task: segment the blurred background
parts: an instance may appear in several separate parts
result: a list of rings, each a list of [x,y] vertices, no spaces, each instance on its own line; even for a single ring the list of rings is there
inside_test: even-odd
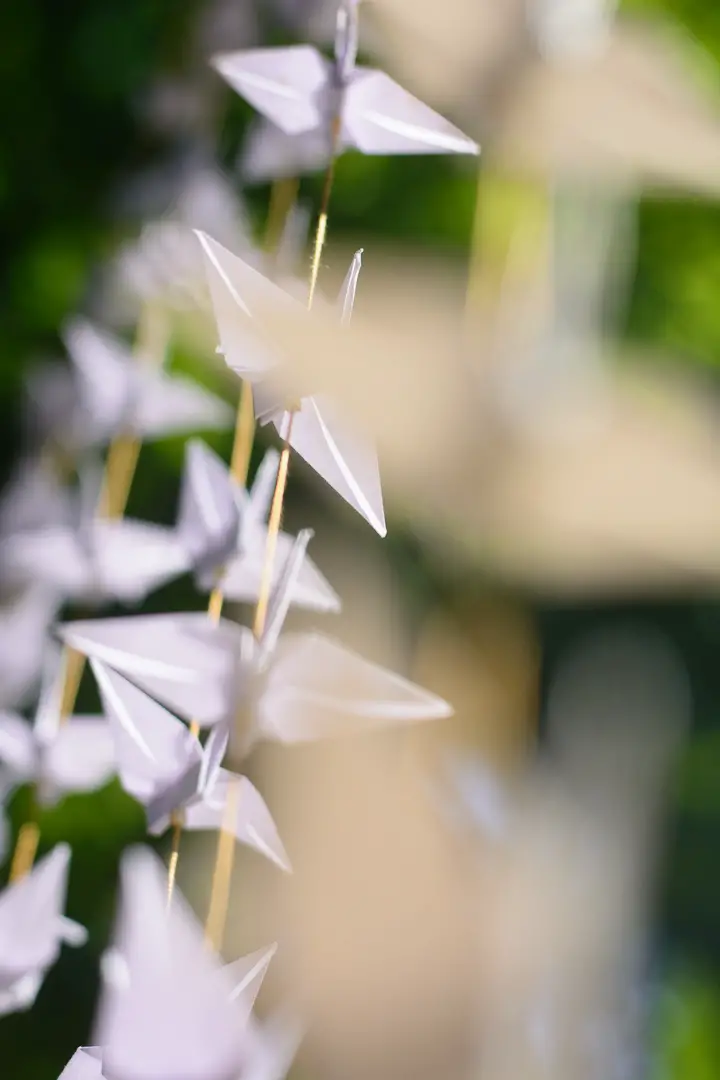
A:
[[[138,300],[117,284],[130,258],[136,281],[162,279],[162,252],[136,246],[144,223],[167,215],[207,171],[218,168],[243,201],[226,212],[211,193],[196,222],[218,237],[229,220],[244,244],[262,239],[270,186],[242,187],[236,162],[252,112],[208,69],[207,58],[218,49],[302,40],[302,22],[287,17],[292,5],[249,4],[241,0],[29,0],[0,7],[0,110],[4,120],[0,162],[1,271],[0,306],[0,479],[7,483],[22,448],[23,379],[33,363],[62,356],[58,327],[72,313],[90,314],[129,337]],[[693,714],[668,785],[669,802],[650,955],[652,1078],[704,1080],[720,1076],[720,600],[709,584],[690,591],[622,588],[622,596],[557,597],[552,586],[529,589],[476,550],[473,561],[437,550],[414,529],[411,515],[388,502],[389,537],[381,543],[299,468],[290,485],[288,528],[311,524],[319,534],[314,557],[343,596],[346,609],[337,633],[462,706],[446,739],[464,753],[482,753],[509,770],[543,749],[548,689],[570,651],[599,632],[661,634],[688,676]],[[97,795],[70,799],[43,819],[43,849],[62,837],[74,845],[68,912],[91,930],[90,947],[65,954],[49,975],[32,1012],[0,1020],[0,1074],[10,1080],[54,1080],[75,1048],[89,1039],[97,982],[97,963],[111,926],[118,856],[126,844],[144,837],[142,811],[114,783]],[[720,202],[641,197],[638,221],[637,261],[620,331],[625,344],[641,347],[649,358],[670,356],[700,386],[702,399],[714,406],[720,389]],[[352,153],[342,158],[333,195],[330,232],[342,255],[328,255],[327,277],[333,291],[345,272],[345,253],[398,243],[407,251],[449,259],[462,272],[469,257],[477,183],[475,164],[442,158],[370,158]],[[173,521],[182,459],[182,440],[144,446],[128,510],[134,516]],[[720,9],[705,0],[640,0],[625,7],[670,15],[700,43],[709,59],[702,76],[720,93]],[[212,365],[212,331],[187,332],[179,313],[171,360],[175,368],[197,374],[233,399],[234,385]],[[527,210],[527,190],[495,176],[486,179],[493,238]],[[196,609],[202,604],[188,581],[155,594],[147,610]],[[301,198],[317,208],[321,177],[302,180]],[[97,705],[90,679],[79,696],[81,712]],[[14,823],[21,822],[28,804],[22,792],[11,807]],[[228,460],[231,435],[211,442]],[[253,460],[256,464],[266,444],[262,435]],[[375,610],[366,602],[368,588],[378,602]]]

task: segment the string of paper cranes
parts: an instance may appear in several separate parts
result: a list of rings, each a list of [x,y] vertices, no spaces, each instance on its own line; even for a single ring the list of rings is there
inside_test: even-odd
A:
[[[388,529],[373,431],[339,394],[318,389],[320,372],[297,359],[304,342],[315,357],[346,342],[350,367],[376,337],[351,323],[364,253],[355,253],[335,304],[318,289],[336,162],[348,148],[371,155],[439,154],[477,156],[479,144],[386,74],[357,64],[360,40],[358,0],[338,0],[332,58],[310,45],[246,50],[213,58],[215,71],[261,115],[247,148],[246,176],[276,181],[325,168],[325,182],[315,230],[306,304],[286,284],[272,258],[231,251],[196,222],[184,233],[176,269],[155,232],[126,267],[160,267],[138,291],[153,298],[177,285],[185,305],[196,298],[196,263],[186,244],[189,235],[204,266],[220,356],[242,384],[237,414],[207,389],[166,369],[167,333],[141,335],[137,354],[105,331],[78,317],[63,328],[69,368],[38,371],[29,388],[35,453],[23,461],[0,514],[0,584],[10,597],[0,616],[0,789],[4,804],[21,785],[31,785],[33,809],[11,847],[4,817],[0,833],[11,876],[0,896],[0,1014],[30,1009],[63,944],[81,947],[86,931],[64,914],[71,850],[61,843],[35,861],[41,838],[38,811],[70,794],[95,791],[113,776],[144,809],[149,836],[172,835],[168,866],[145,848],[125,853],[114,942],[102,961],[102,995],[91,1046],[78,1047],[59,1080],[283,1080],[303,1036],[303,1022],[289,1009],[260,1024],[252,1010],[275,945],[227,965],[221,959],[235,842],[251,847],[287,874],[292,865],[267,804],[242,770],[252,748],[261,741],[296,744],[450,717],[453,707],[430,691],[362,656],[324,631],[288,632],[284,624],[291,606],[319,615],[339,612],[342,599],[307,554],[312,529],[292,536],[280,529],[291,455],[297,455],[382,538]],[[681,128],[694,109],[666,64],[646,65],[648,54],[614,25],[602,0],[582,3],[581,21],[568,23],[566,0],[516,0],[493,19],[496,0],[452,0],[467,31],[470,8],[485,11],[491,22],[474,21],[462,45],[458,79],[481,74],[481,56],[492,56],[492,93],[461,114],[505,160],[565,176],[574,166],[573,152],[582,141],[602,175],[634,181],[655,177],[704,191],[717,189],[720,142],[699,119],[685,137],[686,152],[657,158],[652,136]],[[178,510],[173,528],[125,517],[125,510],[142,442],[188,435]],[[184,829],[219,833],[212,888],[204,930],[174,886]],[[65,619],[63,605],[136,607],[163,584],[188,574],[208,601],[207,611]],[[75,702],[86,658],[99,692],[102,715],[77,715]],[[613,142],[622,96],[642,75],[647,95],[634,98],[627,145]],[[269,449],[250,483],[249,466],[256,425],[275,428],[281,449]],[[229,468],[196,434],[233,427],[236,437]],[[537,122],[519,154],[512,121],[529,94]],[[446,8],[416,3],[419,35],[436,23],[452,24]],[[577,87],[610,119],[577,127]],[[225,600],[254,605],[250,627],[222,616]],[[650,98],[659,85],[688,110],[651,112]],[[414,20],[399,0],[377,0],[380,9]],[[579,75],[589,36],[598,47]],[[417,330],[403,348],[423,351]],[[32,723],[19,714],[37,699]],[[423,65],[434,65],[430,37]]]

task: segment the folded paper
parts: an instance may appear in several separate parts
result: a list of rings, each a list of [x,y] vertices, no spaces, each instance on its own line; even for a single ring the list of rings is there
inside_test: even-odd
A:
[[[47,650],[40,696],[33,723],[29,723],[15,713],[0,713],[0,775],[14,786],[30,783],[35,785],[36,796],[42,805],[52,805],[67,794],[93,791],[103,786],[115,772],[115,754],[109,723],[102,716],[72,716],[61,721],[62,698],[68,657],[52,642]]]
[[[0,1016],[32,1007],[47,970],[57,961],[62,943],[81,946],[87,938],[83,927],[63,915],[71,850],[67,844],[59,844],[24,877],[8,885],[0,894]]]
[[[125,854],[121,864],[121,899],[112,948],[124,959],[127,978],[105,981],[93,1041],[102,1048],[103,1073],[114,1080],[228,1080],[241,1075],[247,1050],[241,1010],[233,999],[236,982],[231,971],[207,948],[201,927],[177,890],[167,906],[166,869],[150,850],[136,847]]]
[[[217,732],[212,733],[204,749],[198,740],[180,720],[117,672],[94,659],[91,663],[115,742],[119,776],[124,788],[145,807],[149,833],[159,836],[166,831],[175,815],[180,815],[185,828],[193,830],[216,830],[229,826],[224,815],[228,789],[232,783],[237,789],[235,817],[230,827],[238,841],[255,849],[286,871],[290,870],[289,861],[269,811],[261,796],[246,777],[234,775],[221,768],[226,744]]]
[[[290,424],[285,397],[273,382],[273,369],[284,365],[263,334],[265,321],[274,311],[301,314],[302,304],[205,234],[198,234],[205,253],[208,277],[221,347],[228,365],[243,378],[253,383],[256,401],[256,414],[260,423],[273,423],[282,439],[289,433],[289,443],[306,462],[382,536],[387,533],[376,454],[364,437],[343,417],[335,405],[323,395],[300,396]],[[341,322],[346,323],[352,314],[363,252],[358,252],[354,257],[339,296],[338,305]]]
[[[445,701],[382,666],[369,662],[338,642],[317,633],[280,634],[295,580],[310,533],[301,533],[271,596],[264,634],[257,642],[249,629],[222,619],[214,626],[205,616],[189,614],[146,616],[69,623],[60,628],[61,637],[74,648],[103,663],[182,718],[209,727],[220,725],[233,740],[232,755],[243,756],[258,739],[294,743],[370,729],[448,717],[453,711]]]

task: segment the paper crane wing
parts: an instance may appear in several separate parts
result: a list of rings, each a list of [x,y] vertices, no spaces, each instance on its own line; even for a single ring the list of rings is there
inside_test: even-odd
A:
[[[64,723],[47,751],[44,764],[44,770],[51,785],[61,793],[77,793],[94,791],[105,785],[114,774],[116,756],[114,743],[109,723],[103,716],[83,716],[70,718]]]
[[[115,744],[118,772],[124,788],[146,807],[150,826],[165,818],[194,794],[198,785],[202,752],[198,739],[175,717],[122,676],[96,660],[90,660]]]
[[[248,506],[244,521],[249,518],[254,525],[265,525],[268,519],[281,455],[273,448],[267,450],[253,480],[247,499]]]
[[[322,92],[329,82],[330,65],[313,46],[298,45],[285,48],[272,48],[248,50],[214,56],[212,65],[229,85],[267,119],[288,134],[299,134],[316,128],[324,122],[325,114],[322,105]]]
[[[239,1014],[239,1023],[244,1024],[248,1021],[271,961],[277,950],[277,944],[275,943],[267,947],[258,950],[227,965],[224,969],[234,982],[234,986],[231,997],[235,1003]]]
[[[36,684],[40,673],[50,627],[56,615],[61,602],[58,591],[41,582],[32,584],[16,602],[0,611],[0,708],[25,704],[26,699]]]
[[[100,1047],[80,1047],[75,1053],[59,1076],[58,1080],[105,1080],[102,1068],[102,1051]]]
[[[324,737],[381,727],[449,717],[453,710],[446,702],[393,672],[368,661],[331,639],[315,634],[303,635],[286,635],[279,643],[264,693],[258,705],[258,728],[265,738],[288,743],[304,742]]]
[[[186,444],[185,461],[177,529],[181,541],[189,553],[198,572],[203,573],[224,565],[236,549],[240,527],[240,516],[236,486],[230,477],[227,466],[206,444],[199,440],[191,440]]]
[[[48,643],[43,663],[40,689],[33,722],[33,734],[38,747],[48,747],[56,739],[60,726],[64,688],[67,675],[68,659],[66,653],[55,640]]]
[[[85,938],[84,930],[67,920],[74,933],[67,932],[62,914],[65,902],[70,855],[70,847],[61,843],[36,864],[29,874],[8,886],[0,895],[0,987],[8,988],[23,975],[46,970],[57,959],[62,941],[70,937],[78,944]]]
[[[139,387],[134,414],[134,427],[147,440],[201,431],[223,430],[232,427],[235,416],[233,409],[222,399],[191,379],[147,367],[138,369],[138,383]]]
[[[244,260],[234,255],[205,233],[196,232],[204,253],[207,277],[221,348],[228,366],[243,378],[254,380],[262,377],[279,362],[279,358],[259,336],[259,327],[251,323],[256,311],[261,314],[285,306],[295,312],[302,309],[300,302],[286,293]]]
[[[228,600],[251,603],[256,602],[259,592],[264,562],[267,533],[265,529],[257,529],[248,537],[245,551],[230,562],[221,580],[222,591]],[[306,557],[291,591],[291,602],[294,606],[322,613],[339,612],[341,608],[340,598],[312,561]],[[291,552],[294,538],[286,533],[279,533],[277,540],[275,561],[273,565],[272,588],[276,585],[284,562]]]
[[[127,964],[127,986],[107,982],[104,987],[94,1039],[103,1049],[103,1067],[108,1076],[141,1077],[146,1080],[231,1080],[241,1073],[244,1046],[243,1027],[238,1024],[236,1006],[231,1000],[234,984],[217,957],[206,948],[202,929],[176,889],[169,910],[167,906],[167,871],[161,861],[146,848],[134,848],[124,856],[121,865],[121,903],[113,944]]]
[[[281,566],[276,582],[270,594],[264,628],[259,641],[259,661],[262,668],[274,652],[291,604],[294,586],[305,558],[307,547],[313,535],[312,530],[306,529],[301,531],[295,539],[288,555]]]
[[[32,728],[21,716],[13,713],[0,713],[0,771],[9,773],[17,784],[22,784],[34,778],[35,766],[35,749]]]
[[[79,543],[76,530],[71,527],[59,525],[49,527],[30,533],[16,533],[6,538],[0,545],[0,558],[3,574],[8,582],[22,583],[41,582],[65,596],[76,597],[83,594],[88,588],[89,568],[87,554]]]
[[[44,976],[44,971],[30,971],[18,978],[5,989],[0,988],[0,1017],[14,1013],[31,1009],[34,1004],[42,984]]]
[[[134,360],[129,349],[119,341],[82,319],[73,319],[66,326],[62,336],[79,381],[80,397],[84,407],[86,424],[91,434],[90,442],[106,441],[119,431],[130,415],[136,388],[134,382]]]
[[[362,264],[363,249],[359,249],[354,255],[338,296],[338,303],[341,324],[346,325],[350,322],[354,309],[358,283]]]
[[[300,411],[294,415],[290,443],[297,453],[383,537],[387,533],[377,459],[374,451],[359,434],[352,430],[351,425],[339,417],[332,403],[323,395],[303,399]],[[275,425],[282,438],[287,423],[287,413],[275,421]]]
[[[149,523],[129,519],[99,520],[93,525],[93,544],[95,569],[98,584],[104,593],[126,603],[140,602],[152,591],[188,570],[190,562],[188,553],[174,530]]]
[[[235,813],[233,823],[233,831],[238,841],[260,852],[285,871],[291,871],[290,863],[270,813],[260,794],[246,777],[238,776],[221,769],[213,788],[202,799],[187,808],[185,816],[185,828],[193,830],[218,830],[224,825],[226,801],[231,796],[235,801]],[[235,792],[230,793],[231,784],[236,786]]]
[[[176,714],[189,721],[196,719],[201,726],[211,726],[227,717],[233,693],[234,657],[237,646],[237,628],[224,620],[215,628],[205,614],[197,613],[185,614],[155,615],[81,621],[66,624],[59,629],[60,637],[73,648],[113,669]]]
[[[248,184],[260,184],[271,180],[288,179],[322,171],[329,161],[330,151],[327,133],[320,128],[304,131],[299,134],[288,134],[280,128],[263,119],[253,125],[245,142],[240,166],[243,177]]]
[[[445,119],[401,87],[384,72],[357,69],[346,92],[343,114],[343,131],[347,142],[366,154],[396,155],[401,154],[479,154],[478,145]]]

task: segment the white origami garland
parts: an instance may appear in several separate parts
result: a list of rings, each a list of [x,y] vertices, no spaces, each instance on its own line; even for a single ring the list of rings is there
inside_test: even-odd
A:
[[[123,787],[145,807],[149,834],[157,835],[179,819],[186,829],[225,827],[229,787],[241,791],[231,832],[288,871],[289,860],[265,803],[248,780],[222,768],[226,752],[239,761],[258,739],[295,743],[353,731],[448,717],[448,703],[319,633],[281,634],[291,603],[321,612],[339,610],[339,598],[306,556],[309,529],[294,539],[265,526],[278,459],[271,451],[248,493],[236,484],[221,461],[201,442],[188,443],[178,526],[172,531],[128,521],[72,520],[61,501],[46,517],[42,496],[29,498],[21,528],[4,536],[3,561],[10,571],[36,584],[0,622],[0,636],[25,642],[33,662],[9,671],[3,691],[12,707],[37,677],[48,627],[65,595],[138,601],[163,581],[192,570],[202,589],[216,588],[227,598],[258,602],[271,587],[262,633],[197,614],[139,616],[68,623],[60,630],[63,640],[91,658],[106,717],[65,719],[61,714],[62,677],[56,669],[48,672],[32,728],[14,713],[0,716],[0,746],[5,796],[16,783],[33,782],[42,803],[102,784],[116,766]],[[104,988],[94,1046],[79,1048],[61,1075],[66,1080],[280,1080],[289,1066],[302,1031],[294,1022],[260,1028],[250,1014],[274,946],[226,966],[207,948],[200,929],[176,891],[168,908],[165,867],[147,850],[134,850],[123,858],[120,909],[114,943],[103,964]],[[356,4],[340,0],[334,62],[307,46],[255,51],[216,58],[215,65],[228,82],[288,136],[321,141],[326,159],[351,145],[365,153],[478,153],[478,146],[382,73],[357,68]],[[298,303],[253,268],[201,233],[221,347],[228,365],[254,386],[257,419],[274,424],[284,439],[383,536],[387,530],[374,452],[335,415],[332,404],[309,392],[291,409],[273,387],[273,368],[283,361],[269,354],[254,312]],[[58,441],[76,449],[104,444],[124,434],[146,438],[230,424],[226,405],[184,380],[137,366],[122,345],[80,321],[66,333],[76,396],[51,426]],[[30,1007],[63,942],[80,945],[85,931],[63,915],[70,851],[59,844],[27,874],[0,893],[0,1013]],[[360,267],[358,252],[340,295],[340,320],[351,315]],[[554,48],[569,27],[562,21],[552,23]],[[212,729],[203,746],[196,727]],[[277,557],[265,576],[274,543]]]

